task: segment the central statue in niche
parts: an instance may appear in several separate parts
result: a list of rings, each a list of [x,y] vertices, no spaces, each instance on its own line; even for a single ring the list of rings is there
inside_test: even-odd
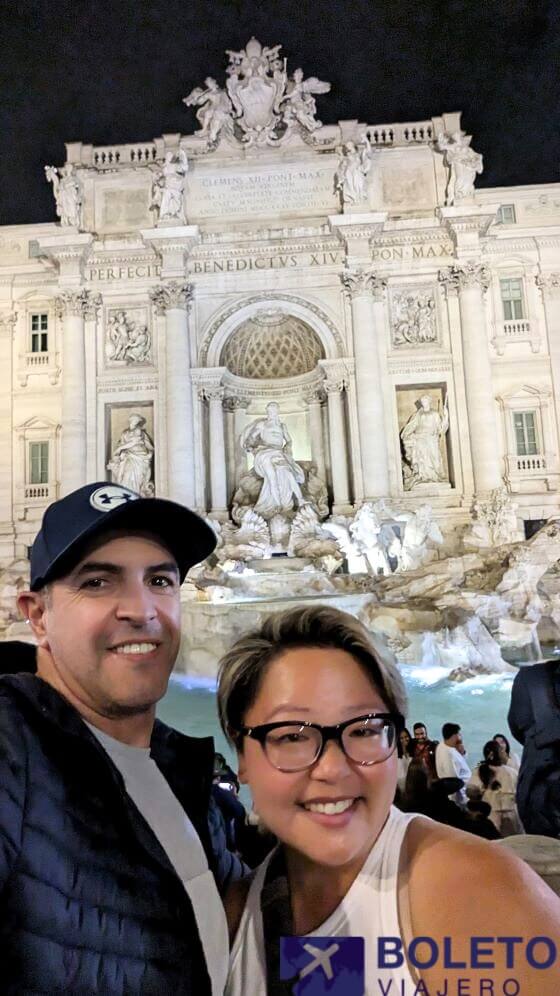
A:
[[[240,439],[241,447],[253,456],[255,473],[263,481],[258,498],[253,509],[267,520],[278,513],[286,513],[305,504],[306,500],[302,493],[301,486],[304,482],[305,476],[303,469],[292,457],[290,436],[285,423],[281,421],[278,406],[275,402],[270,402],[266,408],[266,417],[258,418],[245,428]]]

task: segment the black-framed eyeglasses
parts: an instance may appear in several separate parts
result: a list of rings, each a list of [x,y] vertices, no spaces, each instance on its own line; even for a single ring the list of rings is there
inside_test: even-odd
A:
[[[369,766],[386,761],[396,748],[398,731],[403,727],[403,716],[391,713],[371,713],[350,719],[337,725],[325,726],[314,723],[296,721],[268,723],[252,727],[244,727],[239,731],[240,735],[250,737],[260,743],[269,762],[277,769],[284,772],[295,772],[311,767],[321,756],[329,740],[334,740],[346,756],[354,763],[361,766]]]

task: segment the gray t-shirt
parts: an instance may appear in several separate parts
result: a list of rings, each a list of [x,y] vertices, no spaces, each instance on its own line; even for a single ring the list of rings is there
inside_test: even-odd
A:
[[[227,974],[229,947],[226,921],[223,906],[201,842],[188,816],[173,793],[165,778],[150,755],[150,749],[131,746],[115,739],[88,723],[88,727],[97,738],[123,777],[127,792],[155,834],[182,882],[192,904],[212,984],[212,996],[222,996]]]

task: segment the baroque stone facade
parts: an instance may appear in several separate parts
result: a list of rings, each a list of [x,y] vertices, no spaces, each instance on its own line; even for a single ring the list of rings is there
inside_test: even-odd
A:
[[[255,453],[241,444],[246,429],[261,419],[270,438],[258,451],[264,467],[272,467],[274,445],[296,483],[290,553],[298,552],[297,537],[321,534],[314,518],[349,516],[366,503],[386,499],[413,513],[428,502],[445,542],[470,521],[473,506],[505,486],[517,506],[518,524],[560,513],[560,184],[477,190],[473,184],[483,165],[454,113],[411,124],[376,125],[349,120],[325,126],[317,118],[317,101],[328,101],[329,84],[287,67],[278,47],[266,48],[253,38],[241,52],[231,52],[223,86],[210,77],[184,100],[196,108],[200,127],[194,134],[165,136],[149,142],[99,148],[71,142],[64,167],[48,167],[59,223],[0,228],[0,568],[25,556],[46,503],[86,481],[132,471],[121,468],[119,441],[128,430],[143,434],[144,490],[170,496],[225,524],[256,507],[261,486]],[[271,517],[263,530],[280,537],[282,525]]]

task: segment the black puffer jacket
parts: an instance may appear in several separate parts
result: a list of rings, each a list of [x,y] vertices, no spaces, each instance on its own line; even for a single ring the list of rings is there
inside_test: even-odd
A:
[[[53,993],[78,994],[208,996],[211,988],[191,903],[165,852],[124,789],[123,778],[74,709],[49,685],[30,674],[0,678],[0,993],[21,995]],[[196,828],[220,887],[242,872],[242,865],[225,849],[221,821],[210,798],[213,757],[213,740],[190,739],[156,721],[151,745],[152,756]]]

